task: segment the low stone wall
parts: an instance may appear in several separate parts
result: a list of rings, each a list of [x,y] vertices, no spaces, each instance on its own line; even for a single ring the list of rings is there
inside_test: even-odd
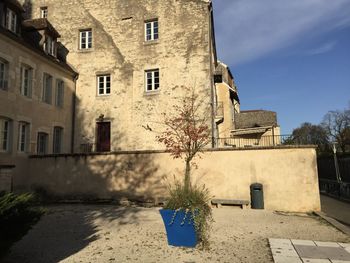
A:
[[[174,177],[181,178],[184,166],[182,160],[175,160],[167,153],[157,151],[147,152],[123,152],[107,154],[77,155],[47,156],[32,156],[27,163],[20,163],[16,169],[15,178],[15,189],[20,190],[37,189],[62,198],[97,198],[104,199],[125,197],[135,199],[135,198],[152,199],[165,197],[167,192],[167,184],[172,182]],[[213,198],[250,200],[250,184],[257,182],[262,183],[264,187],[264,200],[266,209],[299,212],[316,211],[320,210],[320,204],[315,149],[311,147],[283,147],[275,148],[236,150],[231,149],[211,150],[202,154],[202,158],[197,160],[198,169],[193,170],[192,183],[204,184],[209,188]],[[21,169],[21,165],[25,165],[25,169]]]

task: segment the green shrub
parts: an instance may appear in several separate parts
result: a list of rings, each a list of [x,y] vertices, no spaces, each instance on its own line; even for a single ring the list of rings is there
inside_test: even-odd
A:
[[[187,213],[190,212],[192,216],[197,235],[198,240],[200,247],[205,249],[209,248],[209,236],[211,225],[213,221],[212,210],[209,204],[211,197],[208,190],[204,186],[200,187],[196,186],[191,186],[189,190],[186,190],[185,186],[181,183],[177,181],[174,185],[169,187],[170,196],[164,207],[165,209],[169,209],[177,211],[179,210],[183,210]]]
[[[38,206],[38,202],[33,194],[28,193],[24,194],[17,195],[12,193],[6,193],[2,192],[4,193],[0,193],[0,257],[4,255],[8,250],[12,244],[22,238],[29,230],[34,224],[38,222],[40,218],[43,213],[43,209]]]

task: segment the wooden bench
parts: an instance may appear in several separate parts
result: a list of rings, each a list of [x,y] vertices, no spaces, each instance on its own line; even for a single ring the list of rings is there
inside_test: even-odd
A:
[[[243,209],[247,208],[250,203],[248,200],[243,200],[225,199],[212,199],[211,202],[211,204],[216,206],[218,208],[222,206],[239,206]]]

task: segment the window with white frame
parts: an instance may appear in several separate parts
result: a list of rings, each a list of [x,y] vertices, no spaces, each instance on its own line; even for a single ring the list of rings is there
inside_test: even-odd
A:
[[[9,119],[4,118],[0,118],[0,152],[9,152],[10,148],[10,144],[11,122]]]
[[[46,35],[46,39],[44,44],[44,48],[45,52],[53,56],[55,56],[55,42],[51,36]]]
[[[48,134],[43,132],[39,132],[38,134],[37,141],[37,154],[47,154],[48,150]]]
[[[51,75],[44,73],[43,78],[43,82],[42,97],[42,101],[48,104],[51,104],[52,100],[52,83],[53,79]]]
[[[111,91],[111,77],[108,73],[107,75],[103,75],[97,76],[97,82],[98,88],[97,86],[98,91],[98,95],[109,95]]]
[[[29,140],[29,123],[23,122],[19,122],[18,142],[18,152],[22,152],[23,153],[28,152]]]
[[[56,84],[55,99],[55,104],[56,106],[61,108],[63,107],[64,99],[64,82],[61,80],[57,80]]]
[[[17,32],[17,14],[12,10],[8,8],[7,7],[6,14],[6,28],[11,31],[15,33]]]
[[[81,30],[79,33],[80,36],[79,37],[80,41],[79,46],[80,49],[88,49],[92,48],[92,30],[90,29],[86,29],[88,30]]]
[[[159,38],[158,25],[158,20],[152,20],[154,21],[149,21],[145,22],[145,41],[149,41],[156,40]]]
[[[53,140],[53,153],[56,154],[62,153],[62,149],[63,135],[63,128],[61,127],[54,127]]]
[[[31,97],[32,84],[33,76],[33,70],[31,67],[24,65],[22,65],[21,68],[21,82],[20,91],[23,96]]]
[[[40,17],[43,18],[47,18],[48,16],[48,7],[41,7],[40,10]]]
[[[9,63],[5,60],[0,58],[0,89],[5,90],[9,89],[8,88],[8,71]]]
[[[145,76],[146,88],[146,92],[154,91],[158,90],[160,86],[159,81],[159,69],[155,69],[153,70],[149,70],[145,71]]]

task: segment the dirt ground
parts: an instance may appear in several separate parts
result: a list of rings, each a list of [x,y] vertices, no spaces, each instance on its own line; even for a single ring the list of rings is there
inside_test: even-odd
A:
[[[211,241],[211,249],[207,251],[170,247],[167,244],[164,226],[157,208],[127,208],[112,206],[79,205],[48,206],[48,212],[36,226],[20,241],[13,246],[10,253],[4,262],[19,263],[31,262],[36,263],[71,262],[103,262],[111,263],[120,262],[243,262],[273,262],[268,243],[267,238],[305,239],[325,241],[350,242],[350,238],[317,217],[308,215],[288,215],[270,211],[252,210],[244,210],[233,208],[220,208],[213,211],[215,221],[212,232]]]

